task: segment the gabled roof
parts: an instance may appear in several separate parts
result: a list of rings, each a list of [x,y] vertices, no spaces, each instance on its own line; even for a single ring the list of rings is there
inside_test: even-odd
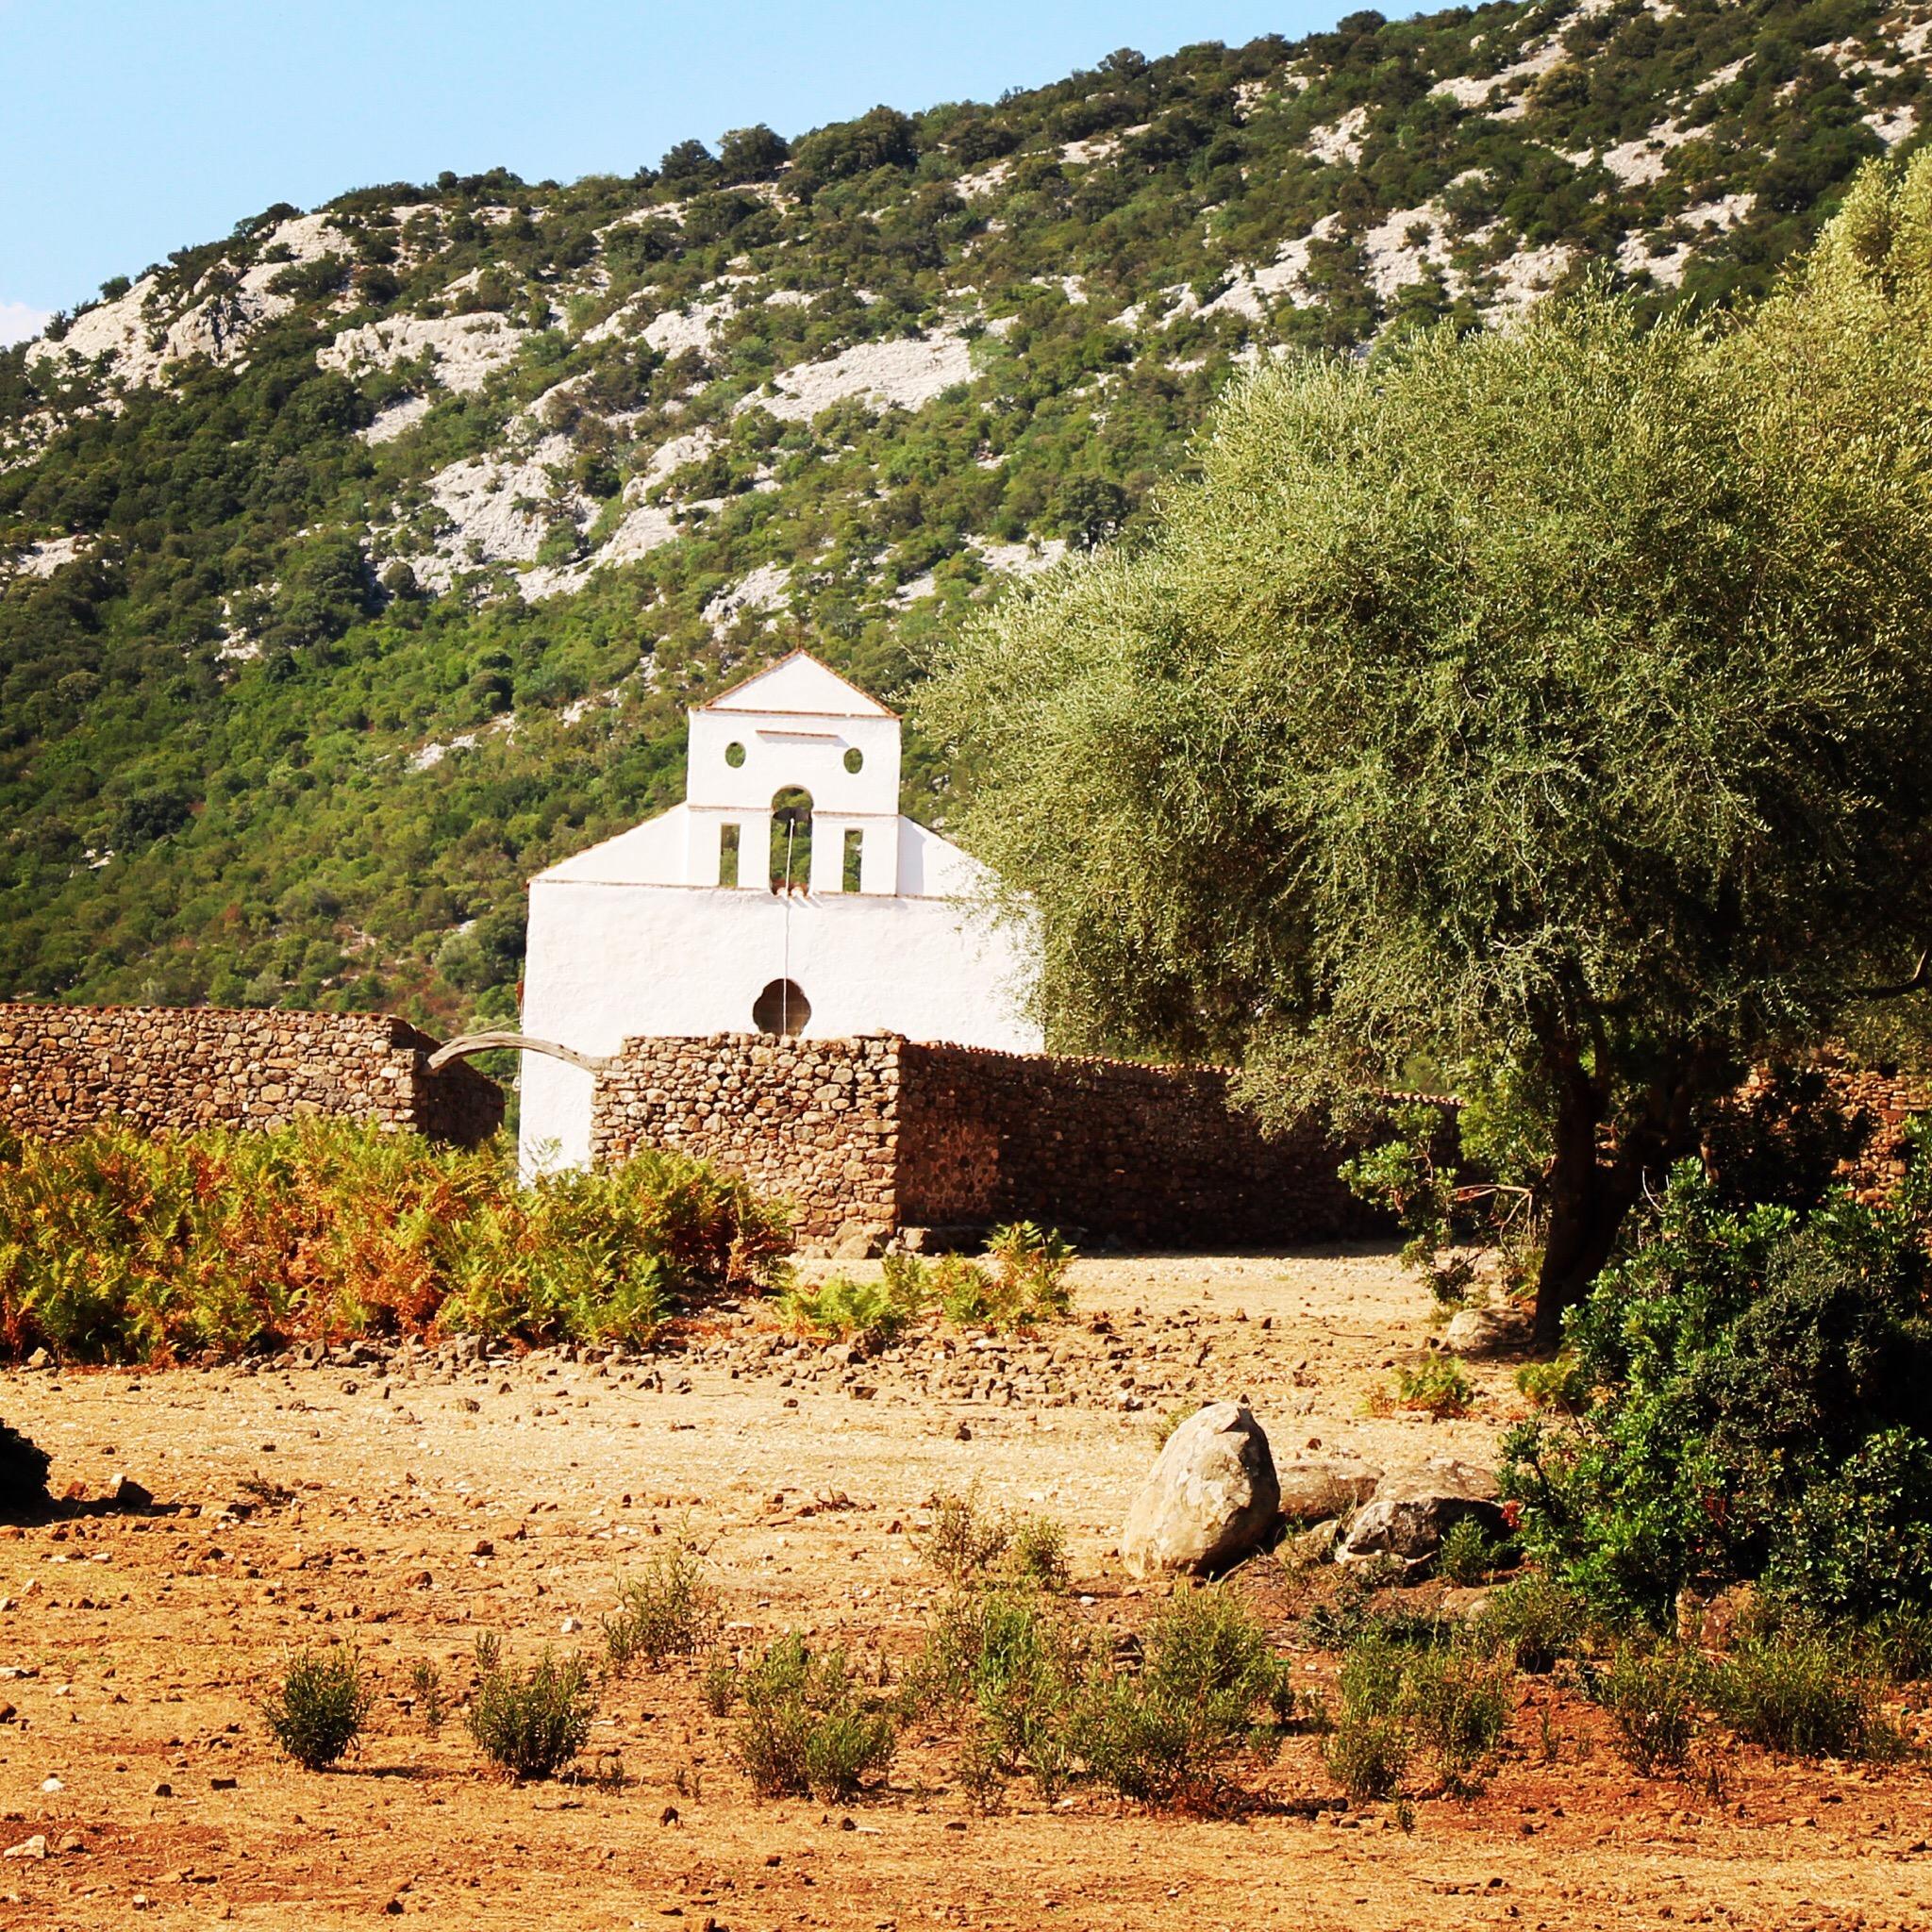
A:
[[[698,709],[706,710],[773,712],[830,716],[892,718],[898,715],[802,648],[727,690]]]

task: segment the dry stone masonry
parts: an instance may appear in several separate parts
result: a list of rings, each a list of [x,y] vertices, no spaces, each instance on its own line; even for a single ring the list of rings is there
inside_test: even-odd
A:
[[[1230,1074],[925,1044],[886,1035],[843,1039],[790,1039],[724,1033],[698,1039],[630,1039],[597,1082],[591,1125],[591,1157],[602,1163],[655,1143],[711,1158],[794,1204],[808,1247],[874,1246],[932,1229],[964,1231],[1022,1218],[1140,1245],[1254,1244],[1365,1235],[1383,1225],[1341,1183],[1336,1170],[1350,1151],[1316,1129],[1272,1141],[1229,1100]]]
[[[220,1124],[275,1127],[308,1116],[338,1115],[469,1146],[488,1138],[503,1121],[504,1096],[494,1083],[461,1062],[431,1074],[425,1062],[438,1042],[398,1019],[381,1014],[89,1007],[0,1002],[0,1126],[57,1139],[116,1118],[157,1132]]]

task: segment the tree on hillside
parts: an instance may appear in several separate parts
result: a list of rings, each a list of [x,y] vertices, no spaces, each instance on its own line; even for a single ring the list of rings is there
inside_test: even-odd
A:
[[[1695,1146],[1698,1112],[1766,1050],[1818,1038],[1855,999],[1918,977],[1932,915],[1932,155],[1902,179],[1869,173],[1790,289],[1740,326],[1642,325],[1600,291],[1474,338],[1427,332],[1367,366],[1306,360],[1259,373],[1225,400],[1143,550],[1061,571],[996,607],[953,643],[925,701],[925,724],[960,747],[966,840],[1037,907],[1047,956],[1041,998],[1059,1043],[1240,1058],[1297,1106],[1329,1081],[1388,1082],[1418,1059],[1505,1076],[1543,1134],[1546,1225],[1537,1323],[1545,1344],[1602,1266],[1646,1179]]]

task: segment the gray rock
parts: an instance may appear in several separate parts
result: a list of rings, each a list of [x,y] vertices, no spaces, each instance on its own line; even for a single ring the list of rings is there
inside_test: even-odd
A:
[[[1503,1534],[1505,1524],[1493,1476],[1488,1472],[1446,1457],[1437,1457],[1415,1471],[1396,1473],[1385,1477],[1373,1499],[1359,1510],[1350,1524],[1340,1554],[1346,1560],[1387,1555],[1412,1561],[1432,1556],[1450,1528],[1458,1521],[1473,1517],[1491,1538]]]
[[[1374,1494],[1383,1473],[1363,1462],[1341,1458],[1312,1458],[1297,1456],[1277,1467],[1282,1514],[1292,1523],[1318,1523],[1324,1519],[1347,1516]]]
[[[1333,1560],[1343,1525],[1339,1519],[1332,1519],[1296,1531],[1290,1536],[1287,1546],[1288,1554],[1297,1562],[1308,1564],[1324,1563]]]
[[[1264,1543],[1274,1528],[1280,1510],[1279,1484],[1265,1434],[1244,1403],[1220,1402],[1207,1406],[1174,1430],[1129,1509],[1120,1549],[1128,1571],[1137,1577],[1167,1574],[1202,1574],[1220,1569]]]
[[[1533,1326],[1527,1312],[1512,1308],[1471,1307],[1460,1310],[1449,1323],[1442,1336],[1444,1346],[1453,1353],[1474,1358],[1510,1353],[1528,1345]]]

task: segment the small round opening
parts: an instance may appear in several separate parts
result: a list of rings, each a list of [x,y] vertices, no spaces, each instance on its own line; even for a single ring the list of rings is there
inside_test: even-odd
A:
[[[726,766],[736,769],[742,767],[747,756],[744,743],[733,741],[725,747],[724,755]]]
[[[810,1017],[811,1008],[801,989],[792,980],[781,978],[769,983],[754,1004],[752,1017],[757,1028],[764,1034],[777,1036],[795,1036],[802,1033]]]
[[[862,769],[865,760],[862,752],[857,745],[847,749],[842,756],[844,768],[849,774],[858,774]]]

